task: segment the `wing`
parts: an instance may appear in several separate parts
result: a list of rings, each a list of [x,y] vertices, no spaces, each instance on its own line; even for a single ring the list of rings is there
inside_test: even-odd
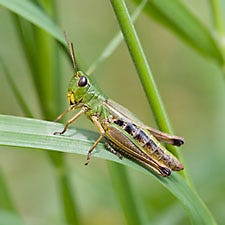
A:
[[[171,168],[167,167],[163,163],[158,161],[153,158],[152,158],[140,150],[127,136],[120,132],[114,127],[110,127],[110,128],[107,132],[106,145],[109,151],[115,154],[121,158],[123,158],[120,156],[125,156],[125,157],[130,159],[140,165],[149,170],[155,171],[158,174],[162,176],[169,176],[171,173]]]
[[[151,127],[147,126],[141,121],[132,113],[127,109],[119,104],[110,99],[108,99],[107,101],[106,99],[106,104],[110,109],[113,113],[114,111],[117,116],[119,114],[128,121],[128,122],[133,123],[140,128],[148,130],[158,141],[160,141],[177,146],[184,144],[184,138],[173,135],[168,134],[158,130]]]

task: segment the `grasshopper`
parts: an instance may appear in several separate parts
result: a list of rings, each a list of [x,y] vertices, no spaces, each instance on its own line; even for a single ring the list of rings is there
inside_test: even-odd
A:
[[[160,141],[177,146],[184,144],[184,138],[167,134],[145,125],[135,116],[125,108],[103,95],[94,85],[92,79],[83,72],[77,70],[73,45],[66,37],[67,45],[68,45],[72,60],[75,73],[71,79],[68,87],[67,98],[70,105],[68,109],[58,117],[55,121],[59,120],[68,112],[72,110],[79,109],[79,111],[72,118],[68,120],[64,128],[61,132],[56,132],[53,134],[61,134],[65,133],[69,125],[75,121],[80,115],[85,114],[94,124],[97,128],[100,135],[99,137],[88,151],[86,165],[88,164],[91,158],[91,154],[100,141],[104,138],[107,149],[120,158],[126,157],[134,161],[140,165],[162,176],[169,176],[172,171],[178,171],[183,169],[182,163],[160,143]]]

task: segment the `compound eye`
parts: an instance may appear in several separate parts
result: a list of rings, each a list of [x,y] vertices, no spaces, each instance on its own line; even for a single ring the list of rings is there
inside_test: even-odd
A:
[[[86,77],[85,76],[81,76],[78,82],[78,86],[81,87],[83,87],[87,85],[88,81]]]

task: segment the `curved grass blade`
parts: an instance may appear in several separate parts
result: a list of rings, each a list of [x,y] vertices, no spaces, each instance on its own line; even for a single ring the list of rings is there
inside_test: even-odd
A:
[[[30,1],[24,0],[23,1],[19,0],[9,0],[11,1],[5,0],[0,0],[0,5],[17,14],[32,23],[41,28],[50,34],[57,40],[64,45],[66,45],[66,43],[64,39],[63,33],[57,25],[37,6]]]
[[[180,0],[173,1],[157,0],[148,0],[144,11],[151,17],[152,17],[167,28],[174,32],[174,33],[189,45],[203,55],[215,61],[221,65],[224,63],[224,59],[218,43],[216,41],[213,34],[207,26]],[[139,4],[141,0],[133,0]]]
[[[33,119],[3,115],[0,115],[0,145],[23,147],[27,147],[37,149],[43,149],[53,151],[66,152],[86,155],[88,150],[98,136],[96,133],[78,129],[68,129],[67,135],[63,136],[57,136],[53,135],[54,132],[63,128],[62,124]],[[209,211],[193,189],[189,187],[183,177],[177,173],[173,173],[169,178],[165,178],[155,175],[156,179],[162,183],[188,210],[192,219],[193,224],[216,224]],[[106,151],[102,143],[100,143],[97,147],[93,154],[93,156],[123,164],[148,175],[152,174],[140,166],[129,160],[125,159],[121,160],[114,155]]]

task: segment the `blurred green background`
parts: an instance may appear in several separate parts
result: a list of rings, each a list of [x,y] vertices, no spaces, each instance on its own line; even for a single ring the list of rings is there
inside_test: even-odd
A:
[[[186,141],[185,145],[180,149],[184,156],[186,166],[197,190],[219,224],[223,224],[225,220],[224,210],[225,204],[224,148],[225,120],[225,81],[220,69],[211,61],[198,54],[169,31],[142,13],[136,21],[136,28],[153,73],[172,125],[176,134],[184,137]],[[63,224],[63,219],[59,216],[62,210],[57,197],[57,185],[54,179],[54,171],[44,152],[40,151],[24,149],[17,151],[13,148],[1,147],[0,166],[6,179],[9,191],[18,210],[26,223],[34,225]],[[74,43],[82,70],[86,71],[94,60],[98,58],[102,51],[111,39],[119,30],[110,2],[102,0],[96,1],[67,0],[69,1],[55,1],[58,23],[60,27],[68,33],[69,38]],[[76,194],[76,200],[79,204],[80,216],[84,224],[125,224],[124,216],[114,194],[105,160],[93,158],[88,168],[84,166],[85,157],[77,155],[66,155],[68,162],[72,188]],[[154,120],[125,43],[122,43],[112,56],[100,65],[92,75],[104,93],[133,112],[148,125],[156,127]],[[18,86],[35,117],[42,119],[40,106],[27,63],[11,16],[8,11],[0,7],[0,55]],[[175,224],[189,224],[185,211],[177,200],[151,176],[146,176],[128,168],[130,179],[133,185],[138,201],[143,201],[147,211],[146,220],[152,219],[152,224]],[[0,96],[1,114],[24,116],[22,111],[7,81],[2,69],[0,67]],[[59,54],[60,73],[64,76],[60,82],[61,88],[57,91],[62,98],[53,100],[62,102],[63,108],[67,108],[66,91],[69,80],[73,73],[70,63],[58,46]],[[205,1],[184,1],[208,27],[212,27],[209,10]],[[83,116],[73,125],[96,131],[95,127]],[[130,11],[134,10],[134,5],[128,1]],[[44,60],[46,55],[37,55]]]

